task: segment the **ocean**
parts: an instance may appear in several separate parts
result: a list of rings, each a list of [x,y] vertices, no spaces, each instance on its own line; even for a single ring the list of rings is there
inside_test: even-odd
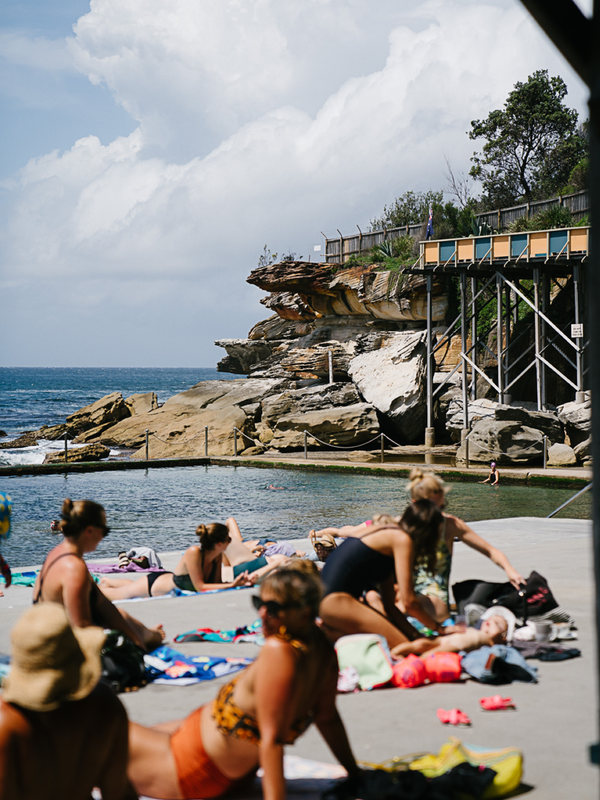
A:
[[[171,396],[185,390],[202,381],[219,379],[225,380],[243,377],[221,372],[211,368],[0,368],[0,430],[13,439],[25,431],[37,430],[43,425],[53,425],[63,423],[68,415],[112,392],[119,391],[126,397],[136,393],[156,392],[159,404]],[[0,450],[0,464],[42,464],[47,452],[64,448],[64,442],[39,442],[38,447]]]
[[[266,536],[284,539],[307,537],[311,528],[357,523],[378,513],[401,513],[408,500],[408,480],[393,476],[332,474],[264,468],[211,466],[110,472],[24,476],[6,476],[0,479],[0,490],[9,492],[13,500],[13,529],[11,539],[2,544],[2,553],[13,568],[40,563],[57,540],[50,531],[50,521],[58,517],[64,497],[94,499],[105,506],[111,531],[92,557],[110,557],[137,545],[149,545],[159,551],[183,550],[195,541],[194,530],[200,522],[223,521],[229,516],[237,517],[243,534],[250,538]],[[120,390],[124,396],[154,390],[161,402],[203,380],[236,378],[208,369],[13,369],[0,369],[0,428],[12,436],[48,424],[59,424],[69,414],[111,392]],[[545,516],[574,494],[573,490],[454,483],[448,497],[449,511],[468,521],[516,516]],[[562,517],[591,518],[590,492],[569,507]],[[284,487],[280,492],[267,489],[270,484]]]

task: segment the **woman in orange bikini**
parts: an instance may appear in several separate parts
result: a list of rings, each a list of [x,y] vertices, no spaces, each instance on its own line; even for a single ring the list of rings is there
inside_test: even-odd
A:
[[[215,701],[198,709],[185,719],[149,729],[130,722],[129,777],[140,794],[172,800],[219,797],[253,774],[259,765],[264,769],[263,794],[266,800],[283,800],[286,792],[283,770],[284,745],[292,743],[314,722],[334,755],[351,775],[359,772],[341,719],[335,705],[338,669],[336,656],[332,646],[315,623],[321,597],[321,586],[316,569],[311,562],[297,562],[269,575],[262,584],[261,595],[253,600],[261,617],[266,641],[256,661],[220,690]]]

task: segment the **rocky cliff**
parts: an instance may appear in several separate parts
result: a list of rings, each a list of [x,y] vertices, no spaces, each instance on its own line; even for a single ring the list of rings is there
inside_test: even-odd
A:
[[[154,392],[125,399],[116,392],[71,415],[64,426],[42,429],[31,436],[58,438],[67,430],[77,443],[93,443],[134,449],[134,458],[145,458],[145,437],[148,430],[150,459],[204,455],[206,437],[211,455],[249,454],[301,449],[308,431],[308,447],[361,447],[384,432],[401,444],[422,443],[426,421],[426,277],[383,271],[376,265],[356,267],[293,261],[262,267],[252,272],[247,281],[269,293],[261,302],[275,314],[254,326],[246,339],[225,339],[215,342],[228,352],[217,369],[246,376],[241,379],[203,382],[175,396],[159,407]],[[523,406],[502,406],[486,398],[470,403],[470,460],[529,463],[540,461],[545,437],[557,460],[584,463],[589,455],[590,404],[568,403],[554,412],[537,412]],[[462,392],[459,385],[450,386],[435,402],[435,424],[438,441],[459,442],[463,423]],[[448,311],[448,297],[441,277],[435,279],[433,293],[433,319],[441,328]],[[457,458],[467,457],[462,445]]]

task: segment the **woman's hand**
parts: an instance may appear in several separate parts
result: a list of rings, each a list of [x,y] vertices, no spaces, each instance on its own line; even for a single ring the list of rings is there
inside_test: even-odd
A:
[[[253,585],[252,579],[250,578],[247,570],[237,575],[230,585],[231,587],[244,586],[249,586]]]
[[[525,580],[514,568],[510,567],[505,570],[510,583],[519,591],[521,589],[521,585],[526,584]]]

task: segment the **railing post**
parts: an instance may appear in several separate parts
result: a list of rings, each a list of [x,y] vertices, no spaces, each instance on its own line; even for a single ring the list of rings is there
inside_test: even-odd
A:
[[[149,429],[145,429],[145,460],[148,461],[149,459]]]
[[[333,357],[332,350],[328,350],[328,358],[329,380],[329,385],[333,384]]]
[[[66,464],[68,460],[68,434],[67,430],[65,430],[64,439],[64,460]]]
[[[306,430],[304,430],[304,458],[306,461],[308,457],[307,454],[307,446],[308,434]]]
[[[204,426],[205,438],[205,457],[208,457],[208,426]]]
[[[380,434],[380,451],[381,449],[380,456],[381,462],[383,465],[384,461],[384,433]]]
[[[235,427],[233,428],[234,438],[234,456],[236,457],[238,456],[237,447],[237,428]]]
[[[543,469],[546,470],[547,468],[547,436],[543,434]]]

